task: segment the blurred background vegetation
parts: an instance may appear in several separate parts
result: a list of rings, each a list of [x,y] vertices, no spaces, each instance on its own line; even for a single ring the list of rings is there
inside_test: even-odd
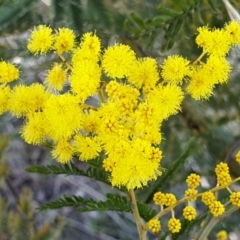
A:
[[[21,81],[28,84],[35,82],[43,82],[47,70],[49,70],[57,57],[51,54],[46,56],[34,57],[26,51],[26,40],[34,26],[44,24],[54,27],[69,27],[75,31],[79,39],[84,32],[95,31],[102,41],[102,45],[106,47],[114,42],[120,42],[130,45],[136,52],[139,57],[150,56],[158,59],[160,64],[166,56],[173,54],[181,54],[191,60],[195,60],[202,50],[195,45],[196,28],[203,25],[211,27],[223,27],[225,22],[230,21],[226,8],[221,0],[153,0],[149,1],[133,0],[71,0],[67,1],[57,0],[0,0],[0,58],[17,64],[21,70]],[[94,240],[137,239],[136,229],[132,216],[128,214],[111,212],[101,212],[77,213],[75,209],[66,208],[56,211],[36,212],[35,208],[48,201],[52,201],[65,194],[73,195],[100,200],[106,200],[105,193],[115,191],[108,186],[84,177],[42,176],[25,172],[25,168],[31,165],[40,165],[55,164],[47,148],[27,145],[21,140],[18,131],[23,119],[14,119],[7,113],[0,118],[0,151],[1,155],[0,172],[1,185],[0,192],[0,240],[21,239],[39,239],[82,240],[89,239]],[[176,116],[170,117],[162,126],[163,139],[162,146],[164,157],[162,164],[167,170],[155,183],[151,183],[149,188],[140,189],[137,193],[140,200],[147,203],[151,203],[153,193],[159,190],[169,192],[174,192],[180,198],[186,188],[185,182],[186,176],[195,171],[202,176],[202,191],[215,184],[214,173],[214,166],[221,161],[226,161],[230,164],[233,176],[240,176],[240,167],[234,165],[233,156],[240,148],[240,93],[240,47],[231,51],[228,58],[233,68],[229,83],[215,87],[213,97],[207,101],[194,101],[188,97],[184,99],[182,112]],[[217,231],[224,228],[230,235],[231,239],[240,239],[240,211],[223,220],[212,232],[209,239],[214,239]],[[191,230],[186,233],[172,236],[172,239],[191,239]],[[239,0],[231,0],[232,5],[240,12],[240,5]],[[200,214],[206,211],[202,204],[196,203]],[[158,239],[164,239],[169,233],[164,231]],[[227,195],[220,193],[223,202]],[[240,191],[240,186],[236,185],[234,189]],[[156,239],[156,236],[149,235],[150,239]]]

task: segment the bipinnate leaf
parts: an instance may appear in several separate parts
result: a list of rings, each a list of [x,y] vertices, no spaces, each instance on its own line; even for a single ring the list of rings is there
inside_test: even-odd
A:
[[[62,174],[67,175],[75,175],[87,177],[109,184],[109,179],[107,173],[101,168],[97,168],[89,166],[89,168],[85,171],[84,171],[80,169],[72,162],[68,164],[49,165],[45,166],[31,166],[26,169],[27,172],[33,173],[37,173],[45,175],[51,175],[49,174],[60,175]]]
[[[39,211],[58,209],[65,207],[75,207],[77,208],[79,212],[102,211],[110,211],[127,212],[131,212],[131,206],[129,201],[126,196],[122,196],[118,194],[111,194],[109,193],[106,195],[107,199],[106,201],[99,201],[92,199],[85,199],[80,196],[76,196],[74,195],[70,197],[65,195],[61,198],[55,201],[50,202],[43,205],[38,208]],[[145,221],[147,221],[154,217],[157,213],[157,211],[151,208],[149,205],[142,203],[138,202],[140,203],[137,203],[140,215]]]
[[[79,196],[72,196],[70,197],[65,195],[61,198],[55,201],[47,203],[39,207],[38,210],[43,211],[43,210],[52,209],[58,209],[64,207],[77,207],[79,212],[100,211],[114,211],[127,212],[131,212],[131,208],[129,203],[126,197],[114,194],[107,194],[107,200],[105,201],[98,201],[91,199],[85,199]]]

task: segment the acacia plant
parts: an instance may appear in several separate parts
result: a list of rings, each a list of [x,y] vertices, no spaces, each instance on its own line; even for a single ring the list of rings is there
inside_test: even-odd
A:
[[[240,208],[240,192],[231,190],[230,185],[240,180],[240,178],[232,179],[226,163],[219,163],[215,169],[217,184],[207,191],[198,192],[201,176],[194,173],[189,175],[186,180],[188,188],[181,199],[177,199],[174,193],[156,191],[153,196],[154,203],[159,206],[158,211],[149,204],[137,200],[135,192],[139,189],[146,187],[158,179],[165,178],[172,169],[164,169],[164,154],[161,150],[161,142],[168,139],[162,139],[161,126],[169,117],[180,113],[183,99],[188,95],[197,101],[209,99],[219,84],[226,84],[232,68],[226,58],[230,49],[240,44],[240,26],[238,22],[230,21],[221,29],[211,29],[206,26],[197,28],[196,44],[203,50],[198,59],[188,59],[180,55],[169,55],[160,65],[155,58],[147,57],[139,58],[128,45],[116,43],[104,49],[99,38],[92,32],[85,33],[78,44],[74,31],[68,28],[59,28],[55,30],[45,25],[40,25],[34,28],[27,42],[27,49],[35,55],[43,55],[51,51],[55,53],[61,61],[57,61],[47,73],[44,84],[34,83],[27,85],[20,81],[13,86],[10,83],[20,78],[20,71],[18,67],[6,61],[0,61],[0,113],[10,112],[13,116],[25,119],[20,131],[23,140],[28,144],[48,146],[54,159],[60,164],[45,166],[33,166],[28,168],[28,172],[37,172],[43,174],[61,174],[86,176],[105,183],[120,190],[121,194],[107,194],[107,201],[98,201],[77,196],[67,196],[41,206],[39,210],[55,209],[67,206],[76,206],[80,212],[104,210],[131,212],[135,220],[140,240],[147,240],[147,231],[157,234],[162,231],[166,232],[165,237],[170,233],[181,234],[196,226],[200,226],[194,233],[194,239],[205,239],[216,224],[222,219]],[[208,218],[203,214],[199,216],[193,202],[200,200],[206,205],[213,216]],[[224,204],[218,200],[217,193],[224,188],[229,192],[229,198]],[[77,158],[87,163],[89,168],[85,171],[77,167],[73,160]],[[184,206],[181,218],[175,216],[175,210],[179,205]],[[161,229],[162,219],[167,219],[167,229]],[[240,162],[240,152],[235,158]],[[188,221],[182,227],[183,218]],[[95,99],[95,104],[91,104],[91,99]]]

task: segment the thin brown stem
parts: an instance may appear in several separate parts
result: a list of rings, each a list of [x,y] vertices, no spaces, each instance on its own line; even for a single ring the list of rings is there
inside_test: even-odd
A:
[[[203,51],[202,54],[191,64],[193,65],[197,64],[203,57],[203,56],[207,53]]]
[[[98,91],[98,96],[100,99],[102,104],[103,102],[104,104],[105,100],[103,96],[102,90],[100,88]]]
[[[130,189],[129,192],[130,199],[132,212],[137,226],[139,236],[139,240],[147,240],[147,236],[146,234],[147,232],[144,228],[143,230],[141,218],[139,214],[137,203],[134,191],[133,189]]]
[[[63,55],[56,52],[55,52],[60,58],[66,66],[69,71],[71,71],[72,67],[71,66],[67,61]]]

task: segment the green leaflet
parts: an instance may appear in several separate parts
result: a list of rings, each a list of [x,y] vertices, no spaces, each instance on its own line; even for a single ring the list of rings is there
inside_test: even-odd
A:
[[[141,28],[145,27],[144,26],[144,22],[142,18],[137,14],[133,12],[130,14],[130,18],[135,22],[133,23],[137,23],[135,24]]]
[[[183,24],[183,19],[178,19],[178,20],[175,25],[175,27],[172,34],[174,36],[179,35],[181,28]]]
[[[162,16],[157,16],[153,18],[151,22],[148,23],[151,24],[154,26],[159,27],[163,27],[161,26],[165,25],[165,23],[167,19],[166,17]]]
[[[178,13],[174,11],[169,8],[164,8],[166,7],[159,6],[157,9],[160,14],[163,15],[170,16],[171,17],[175,17],[179,16],[179,13]]]
[[[140,202],[138,202],[138,208],[140,216],[146,221],[148,221],[154,217],[157,213],[157,211],[156,210],[151,208],[150,206],[144,203]]]
[[[124,21],[124,27],[127,31],[131,32],[132,36],[135,37],[139,36],[141,33],[142,32],[141,29],[134,27],[132,23],[127,19]]]
[[[162,50],[170,50],[173,46],[176,40],[175,41],[175,36],[178,36],[180,32],[182,26],[184,22],[182,19],[179,19],[175,22],[171,23],[166,31],[165,30],[166,35],[166,39],[167,39],[166,43],[162,46]]]
[[[183,3],[182,1],[176,0],[172,0],[173,3],[177,6],[183,11],[186,11],[188,8],[189,7],[187,3]]]
[[[153,31],[150,37],[147,45],[147,49],[150,49],[153,45],[157,37],[157,32],[155,31]]]

